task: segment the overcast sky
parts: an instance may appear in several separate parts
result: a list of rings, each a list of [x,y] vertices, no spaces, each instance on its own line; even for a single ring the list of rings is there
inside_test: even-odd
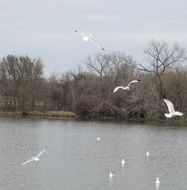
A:
[[[63,72],[75,69],[78,64],[81,66],[88,55],[93,55],[100,50],[92,44],[84,42],[73,30],[78,30],[94,34],[97,40],[103,45],[107,52],[116,51],[124,51],[128,54],[133,55],[137,62],[143,62],[145,58],[142,50],[147,47],[147,43],[152,39],[161,40],[165,40],[169,42],[173,42],[177,41],[182,47],[186,48],[187,44],[187,1],[185,0],[96,0],[0,0],[0,58],[8,54],[25,55],[32,57],[40,57],[43,61],[45,65],[45,74],[48,75],[53,72]]]

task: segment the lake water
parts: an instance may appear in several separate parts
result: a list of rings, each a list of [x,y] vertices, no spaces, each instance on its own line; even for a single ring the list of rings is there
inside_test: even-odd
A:
[[[157,189],[162,190],[187,190],[187,128],[167,125],[163,126],[150,125],[101,122],[60,121],[48,120],[20,119],[16,119],[0,118],[0,189],[5,190],[121,190],[153,190]],[[47,150],[41,157],[40,161],[36,162],[32,162],[22,167],[20,164],[42,150],[47,145]],[[155,183],[156,177],[160,178],[160,186],[156,188]],[[111,170],[114,174],[113,180],[109,180],[109,173]],[[123,169],[121,166],[121,160],[124,157],[126,163]],[[146,157],[146,151],[150,151],[150,155],[148,159]],[[97,142],[97,137],[102,138]]]

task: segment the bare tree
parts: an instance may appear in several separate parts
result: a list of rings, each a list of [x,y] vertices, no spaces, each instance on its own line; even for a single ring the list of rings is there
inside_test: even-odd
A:
[[[31,101],[33,106],[39,90],[39,85],[43,71],[42,72],[43,66],[42,61],[39,59],[32,59],[27,56],[22,56],[18,57],[13,55],[7,55],[9,56],[3,58],[0,63],[0,67],[1,75],[0,84],[1,82],[3,92],[2,96],[6,97],[6,101],[8,101],[8,105],[11,105],[12,109],[11,110],[13,111],[18,110],[24,112],[29,108],[29,109],[32,107],[30,103]]]
[[[150,42],[148,48],[144,50],[145,54],[147,55],[150,60],[150,64],[145,66],[141,64],[140,65],[142,71],[153,73],[155,78],[155,85],[156,85],[159,92],[160,99],[161,98],[166,96],[165,91],[163,87],[162,80],[162,76],[167,69],[172,66],[172,65],[181,63],[185,61],[187,57],[186,58],[186,53],[184,49],[179,46],[179,45],[175,43],[172,47],[169,47],[169,46],[166,42],[162,41],[156,41],[154,40]]]
[[[88,57],[86,61],[85,62],[86,65],[90,72],[91,72],[99,76],[100,76],[101,80],[102,78],[106,73],[106,70],[108,66],[108,62],[106,54],[103,54],[99,53],[94,56],[93,57],[89,56]]]
[[[108,63],[108,67],[107,74],[113,78],[114,80],[114,84],[117,84],[123,81],[120,80],[124,80],[128,81],[129,79],[133,79],[130,77],[132,77],[136,69],[136,64],[134,58],[132,56],[128,55],[125,53],[116,52],[114,53],[108,54],[107,57]]]
[[[166,72],[163,78],[164,81],[163,82],[166,89],[168,95],[170,99],[174,101],[175,103],[175,107],[183,112],[187,111],[186,110],[187,104],[187,85],[186,87],[187,81],[187,70],[185,70],[184,66],[178,66],[176,67],[169,70],[171,71]]]

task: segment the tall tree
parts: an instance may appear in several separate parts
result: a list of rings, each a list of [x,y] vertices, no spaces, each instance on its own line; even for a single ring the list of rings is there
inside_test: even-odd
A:
[[[34,106],[39,90],[39,85],[41,81],[43,72],[43,65],[41,60],[39,59],[32,59],[27,56],[22,56],[18,57],[13,55],[7,55],[9,56],[3,58],[0,62],[0,81],[2,89],[2,96],[6,97],[6,101],[7,100],[9,105],[12,105],[12,111],[14,111],[18,110],[24,112],[25,112],[29,109],[30,109]]]
[[[153,73],[153,74],[155,78],[154,84],[155,84],[159,93],[159,97],[162,98],[166,96],[164,87],[163,86],[162,77],[165,72],[168,69],[172,66],[183,62],[187,59],[185,50],[182,48],[177,44],[176,43],[171,47],[164,41],[156,41],[154,40],[150,42],[148,46],[144,51],[144,53],[148,56],[149,60],[150,60],[148,65],[145,66],[145,65],[140,64],[142,72],[143,71]]]

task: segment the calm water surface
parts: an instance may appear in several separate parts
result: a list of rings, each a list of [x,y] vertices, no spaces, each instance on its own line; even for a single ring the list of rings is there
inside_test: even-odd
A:
[[[21,119],[4,119],[0,118],[0,189],[5,190],[121,190],[153,190],[157,189],[162,190],[187,190],[187,127],[162,126],[115,123],[64,121]],[[20,164],[42,150],[47,144],[48,150],[41,156],[40,162],[32,162],[24,166],[20,166]],[[161,182],[159,188],[155,186],[155,182],[157,175]],[[123,157],[126,161],[125,167],[121,169],[121,160]],[[110,181],[108,176],[110,171],[114,172],[114,178]],[[150,156],[148,160],[146,158],[146,151],[150,151]],[[96,139],[98,137],[102,138],[98,143]]]

